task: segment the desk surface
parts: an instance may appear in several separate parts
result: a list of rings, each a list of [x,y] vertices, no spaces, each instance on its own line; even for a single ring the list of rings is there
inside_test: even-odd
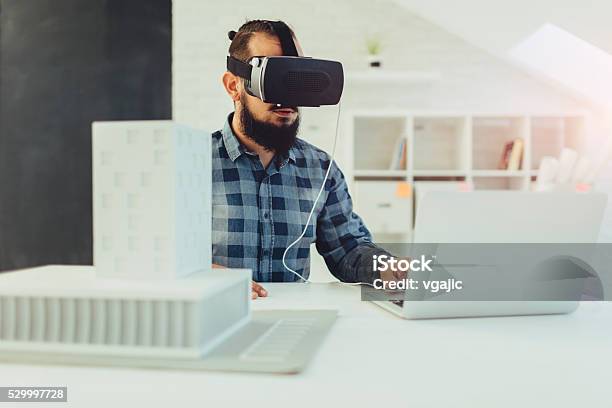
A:
[[[271,297],[255,300],[255,310],[286,308],[339,308],[339,318],[322,347],[306,370],[298,375],[277,375],[72,367],[12,365],[0,364],[0,386],[68,385],[69,404],[61,406],[88,407],[116,407],[129,406],[160,407],[261,406],[293,406],[325,407],[340,404],[344,407],[378,405],[385,403],[419,407],[572,407],[612,407],[609,369],[612,365],[612,303],[585,303],[572,315],[410,321],[402,320],[374,305],[360,301],[359,288],[330,284],[267,284]]]

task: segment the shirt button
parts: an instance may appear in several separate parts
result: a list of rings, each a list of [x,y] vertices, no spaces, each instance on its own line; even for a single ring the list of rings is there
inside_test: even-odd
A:
[[[268,251],[267,249],[263,251],[263,255],[266,256],[270,255],[269,254],[269,249]]]
[[[268,219],[269,215],[267,212],[265,213],[264,214],[264,218],[267,219]]]

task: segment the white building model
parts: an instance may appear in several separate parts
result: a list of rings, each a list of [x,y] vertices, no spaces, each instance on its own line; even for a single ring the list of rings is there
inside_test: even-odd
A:
[[[133,279],[176,279],[211,266],[211,138],[209,133],[180,126],[168,121],[134,121],[130,122],[98,122],[93,124],[93,169],[94,263],[99,277]]]
[[[99,122],[93,124],[93,186],[94,266],[52,265],[0,274],[0,357],[21,361],[36,360],[66,362],[79,358],[100,360],[100,356],[121,356],[142,363],[142,358],[199,358],[241,327],[250,319],[250,270],[211,269],[211,135],[166,121],[136,121],[132,122]]]

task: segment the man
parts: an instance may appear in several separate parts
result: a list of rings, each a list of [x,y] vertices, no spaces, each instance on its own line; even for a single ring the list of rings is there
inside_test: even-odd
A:
[[[283,253],[301,234],[330,163],[329,155],[297,137],[300,115],[297,107],[281,107],[267,103],[247,93],[242,79],[228,71],[223,74],[222,81],[226,91],[234,103],[235,111],[229,115],[223,129],[213,134],[213,262],[216,266],[251,269],[253,273],[253,298],[267,296],[267,292],[258,282],[298,281],[299,277],[287,270],[282,263]],[[315,244],[332,274],[343,282],[370,282],[377,278],[371,268],[373,254],[387,253],[372,243],[370,233],[358,215],[353,212],[352,203],[343,174],[334,162],[325,188],[304,236],[287,254],[286,260],[289,267],[307,279],[309,272],[309,253],[311,242]],[[236,32],[230,32],[229,55],[246,63],[253,56],[283,56],[281,43],[269,21],[254,20],[246,23]],[[301,47],[291,30],[298,53],[302,55]]]

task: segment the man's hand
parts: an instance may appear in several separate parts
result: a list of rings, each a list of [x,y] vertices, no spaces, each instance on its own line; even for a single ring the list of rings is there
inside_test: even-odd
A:
[[[254,281],[252,281],[252,290],[251,295],[252,299],[256,299],[259,297],[267,297],[268,294],[266,289],[264,289],[261,285]]]
[[[252,281],[252,287],[251,296],[253,300],[258,298],[259,297],[267,297],[268,293],[266,289],[264,289],[261,285],[254,281]],[[225,268],[227,267],[220,265],[212,263],[212,268],[218,269],[221,268]]]
[[[397,268],[391,268],[391,267],[386,270],[380,272],[380,278],[384,281],[399,281],[407,278],[407,273],[406,271],[402,271]],[[411,259],[409,258],[404,258],[409,260]]]

